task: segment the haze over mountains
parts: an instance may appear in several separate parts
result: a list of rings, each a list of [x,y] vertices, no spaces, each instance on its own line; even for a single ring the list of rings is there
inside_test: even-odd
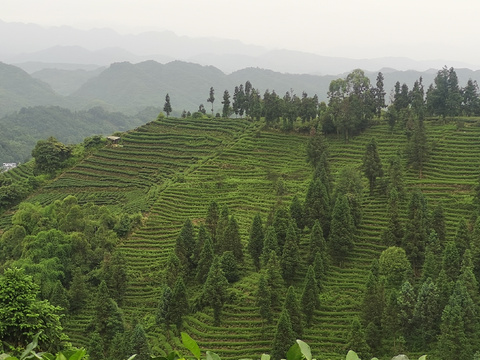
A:
[[[0,20],[0,61],[12,64],[18,64],[30,73],[52,65],[33,66],[32,62],[54,64],[58,68],[64,68],[76,64],[87,66],[107,66],[114,62],[128,61],[133,63],[149,60],[153,60],[163,63],[175,60],[179,60],[214,66],[227,73],[249,67],[258,67],[280,72],[326,75],[336,75],[358,68],[371,71],[377,71],[385,67],[393,68],[397,70],[411,70],[424,71],[431,68],[438,69],[445,65],[462,68],[480,69],[480,64],[468,64],[441,59],[428,61],[417,61],[406,58],[390,57],[371,59],[352,59],[331,57],[326,54],[320,55],[282,49],[269,49],[260,46],[244,44],[240,41],[217,38],[194,38],[179,36],[169,31],[122,35],[110,29],[94,29],[86,31],[66,26],[48,28],[33,24],[9,23]]]
[[[431,84],[438,70],[446,65],[455,67],[460,86],[464,86],[469,78],[480,82],[480,70],[465,69],[467,65],[442,61],[426,63],[402,58],[390,58],[363,60],[328,57],[285,50],[274,50],[230,40],[180,37],[170,32],[153,32],[134,35],[122,35],[108,29],[84,31],[66,27],[43,28],[37,25],[0,22],[0,125],[3,130],[0,139],[0,153],[5,161],[23,161],[36,141],[52,135],[62,140],[79,142],[86,136],[125,129],[140,125],[138,114],[148,108],[150,118],[140,117],[141,121],[154,118],[163,106],[166,93],[170,95],[174,116],[180,116],[183,110],[196,112],[201,104],[207,106],[210,86],[215,89],[214,113],[221,112],[223,92],[227,89],[233,97],[234,87],[249,81],[262,95],[268,89],[282,96],[288,91],[299,96],[305,91],[310,97],[316,93],[320,101],[326,101],[330,81],[344,76],[354,68],[363,68],[373,84],[379,71],[383,71],[387,102],[396,81],[407,84],[411,88],[416,80],[422,77],[425,89]],[[84,111],[101,106],[107,113],[98,118],[98,126],[88,118],[85,125],[77,131],[77,137],[65,137],[64,129],[72,129],[68,135],[76,131],[69,122],[74,121],[77,111]],[[37,109],[39,113],[52,115],[56,122],[42,127],[42,119],[34,111],[19,113],[21,109],[38,106],[48,107],[55,106],[68,110],[50,109]],[[115,112],[122,112],[127,118],[121,120],[122,127],[115,127],[110,121]]]

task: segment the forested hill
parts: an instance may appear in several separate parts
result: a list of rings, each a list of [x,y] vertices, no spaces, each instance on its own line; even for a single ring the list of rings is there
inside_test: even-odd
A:
[[[21,107],[40,105],[66,105],[66,100],[55,93],[49,85],[39,80],[32,78],[29,74],[17,67],[5,64],[0,62],[0,116],[20,110]]]
[[[127,115],[117,112],[109,112],[98,106],[85,111],[73,111],[56,106],[37,106],[33,107],[24,107],[19,111],[0,118],[0,126],[2,130],[0,134],[0,163],[7,162],[25,162],[31,158],[31,152],[38,140],[54,136],[60,141],[67,144],[76,144],[82,142],[84,138],[94,135],[109,135],[117,131],[124,131],[138,126],[155,117],[160,110],[156,108],[148,108],[135,115]]]
[[[472,358],[478,344],[478,277],[480,266],[480,221],[476,221],[479,196],[477,189],[480,158],[478,119],[427,119],[408,133],[401,121],[390,127],[383,118],[372,122],[364,131],[345,142],[344,136],[283,132],[260,121],[225,118],[160,118],[122,135],[119,144],[104,146],[36,191],[15,215],[5,214],[1,220],[4,229],[0,251],[4,264],[23,266],[39,283],[41,297],[68,309],[64,328],[75,346],[87,346],[93,358],[126,358],[131,352],[163,354],[180,346],[178,329],[188,332],[205,349],[213,350],[225,358],[257,358],[263,353],[274,353],[274,360],[284,356],[277,353],[297,336],[309,342],[317,359],[341,359],[349,348],[355,348],[365,359],[372,354],[390,356],[401,352],[439,354],[438,359]],[[302,124],[299,118],[292,126],[315,128],[316,120]],[[383,165],[370,188],[372,172],[380,161]],[[4,176],[26,177],[29,170],[19,171]],[[411,161],[424,154],[422,165]]]

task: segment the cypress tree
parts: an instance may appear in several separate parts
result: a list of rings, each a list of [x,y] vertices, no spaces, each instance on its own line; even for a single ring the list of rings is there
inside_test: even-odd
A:
[[[220,319],[223,306],[226,300],[227,294],[228,281],[225,277],[221,268],[220,261],[219,257],[215,257],[208,274],[207,278],[203,287],[203,297],[205,300],[206,305],[212,307],[214,315],[214,320],[216,325],[220,325]]]
[[[187,314],[189,310],[189,305],[187,296],[186,292],[186,288],[182,277],[178,277],[173,291],[169,317],[170,317],[172,324],[176,325],[178,332],[182,328],[183,316]]]
[[[202,250],[200,254],[198,263],[197,267],[197,271],[195,279],[196,279],[197,283],[203,284],[205,281],[212,263],[215,256],[213,248],[212,242],[208,236],[204,242]]]
[[[336,192],[335,197],[334,195],[335,202],[342,196],[346,197],[349,205],[350,212],[353,222],[354,227],[356,228],[360,225],[362,218],[362,206],[363,188],[361,176],[358,170],[349,166],[347,167],[343,167],[340,171],[338,177]]]
[[[399,214],[398,203],[399,200],[397,191],[393,186],[389,193],[387,209],[388,222],[386,227],[382,235],[382,239],[385,245],[392,246],[401,246],[402,241],[404,233],[401,223]]]
[[[81,270],[78,266],[73,269],[73,276],[69,291],[69,297],[70,311],[74,313],[82,309],[86,302],[87,298],[87,290],[84,278]]]
[[[96,360],[104,360],[105,358],[103,343],[102,339],[99,333],[95,331],[90,336],[88,350],[89,357]]]
[[[354,227],[348,200],[347,200],[346,196],[342,195],[337,198],[334,208],[332,218],[329,239],[329,244],[332,255],[338,263],[342,264],[344,259],[354,246]]]
[[[193,256],[193,261],[195,266],[198,266],[198,264],[200,260],[200,255],[204,246],[204,244],[207,238],[209,238],[208,232],[205,226],[206,225],[201,224],[199,227],[195,245],[195,250]]]
[[[183,276],[184,272],[184,268],[185,264],[181,265],[180,261],[175,252],[172,251],[167,259],[164,270],[162,274],[166,284],[173,289],[176,283],[178,278]]]
[[[403,167],[402,166],[400,154],[397,154],[389,159],[388,174],[388,187],[389,191],[395,189],[400,199],[403,199],[405,194],[404,185]]]
[[[217,224],[216,236],[216,240],[214,243],[214,249],[216,254],[221,254],[225,246],[224,241],[225,243],[225,232],[228,226],[229,222],[229,212],[228,208],[225,204],[221,209]]]
[[[240,277],[239,270],[237,264],[237,260],[234,255],[232,251],[228,251],[224,252],[220,259],[220,265],[225,277],[229,283],[232,283],[238,281]]]
[[[256,294],[256,304],[259,308],[260,315],[267,323],[271,323],[273,316],[271,306],[271,293],[264,275],[262,274],[260,277],[258,287]]]
[[[311,180],[308,188],[304,203],[305,225],[311,228],[316,220],[320,221],[320,224],[323,230],[325,237],[328,233],[330,222],[331,211],[330,206],[330,199],[324,184],[318,179],[315,178]]]
[[[297,195],[295,195],[291,202],[289,210],[290,210],[290,215],[293,220],[294,220],[296,225],[298,229],[302,231],[303,230],[305,226],[304,219],[304,214],[303,207]]]
[[[463,284],[476,307],[480,310],[478,307],[480,304],[480,299],[478,282],[473,272],[473,266],[471,252],[468,248],[464,254],[460,271],[459,279]]]
[[[210,234],[212,241],[212,242],[215,246],[216,241],[217,225],[218,225],[219,217],[219,212],[218,205],[213,199],[208,206],[206,218],[205,220],[206,226]]]
[[[454,241],[456,245],[460,258],[464,256],[463,255],[466,249],[470,247],[470,236],[469,232],[465,218],[462,217],[459,221]]]
[[[195,239],[193,225],[190,219],[187,219],[184,224],[179,235],[178,236],[176,241],[175,252],[181,263],[189,269],[193,269],[194,266],[193,261],[193,256],[195,248]]]
[[[439,332],[439,321],[441,313],[441,310],[439,306],[439,295],[437,287],[430,277],[421,285],[418,295],[414,310],[414,318],[415,328],[418,335],[420,348],[425,349],[429,346],[428,345],[435,341]]]
[[[294,343],[295,339],[288,313],[285,309],[281,314],[277,325],[274,337],[272,348],[271,356],[272,360],[279,360],[285,358],[286,354],[289,349]]]
[[[473,229],[471,236],[470,245],[472,260],[473,270],[476,277],[480,282],[480,217],[477,217]]]
[[[283,248],[286,238],[289,225],[291,219],[289,214],[287,210],[283,208],[280,208],[275,211],[273,223],[277,237],[278,244],[280,248]]]
[[[422,193],[418,190],[412,193],[411,199],[408,205],[407,214],[407,220],[405,233],[403,242],[403,246],[411,263],[415,275],[418,275],[424,260],[424,255],[427,237],[427,206],[426,201]]]
[[[158,305],[157,309],[156,320],[156,324],[168,329],[171,322],[170,314],[170,309],[172,305],[172,300],[173,294],[171,288],[168,286],[164,286]]]
[[[351,350],[355,349],[356,353],[361,357],[364,358],[370,355],[370,350],[367,344],[365,331],[362,326],[358,318],[354,318],[351,324],[351,329],[348,336],[347,341],[347,350]]]
[[[413,325],[412,321],[413,319],[414,310],[416,298],[414,288],[408,280],[403,283],[397,297],[398,313],[398,319],[402,333],[403,337],[407,340],[411,340],[413,331],[412,329]]]
[[[321,255],[324,266],[328,263],[327,247],[326,243],[320,223],[317,219],[315,221],[311,231],[309,248],[308,261],[309,264],[313,264],[317,254]]]
[[[262,253],[264,242],[264,236],[262,223],[260,215],[258,213],[254,216],[251,228],[248,246],[248,250],[252,258],[257,271],[260,269],[260,258]]]
[[[325,277],[325,268],[322,255],[319,253],[317,253],[314,260],[313,265],[317,286],[319,291],[321,291],[323,287],[323,281]]]
[[[264,241],[264,243],[262,253],[262,261],[264,265],[267,263],[270,257],[271,252],[273,251],[277,254],[279,254],[279,250],[277,238],[275,230],[273,226],[269,226],[266,230]]]
[[[223,246],[221,246],[221,253],[227,251],[231,251],[235,257],[238,262],[243,262],[243,251],[240,236],[238,224],[233,215],[230,218],[224,234]]]
[[[316,283],[314,271],[313,266],[309,265],[307,273],[304,282],[304,286],[301,299],[301,303],[302,311],[306,319],[306,326],[310,327],[312,323],[314,312],[320,305],[318,294],[318,288]]]
[[[364,294],[362,305],[362,315],[364,323],[373,322],[377,325],[380,325],[382,317],[384,306],[383,293],[383,289],[379,281],[378,277],[370,273],[368,276],[365,287],[366,287]]]
[[[420,118],[415,120],[413,133],[408,143],[406,153],[407,157],[407,161],[413,168],[419,172],[419,178],[422,178],[423,167],[428,157],[428,146],[426,132],[423,120],[424,119]]]
[[[295,279],[296,271],[300,263],[300,258],[298,244],[295,231],[294,226],[291,221],[288,228],[282,255],[280,262],[281,267],[282,271],[282,275],[286,283],[291,285]]]
[[[445,244],[446,236],[446,231],[445,216],[443,210],[442,204],[438,204],[433,211],[432,214],[431,229],[435,230],[441,245]]]
[[[442,261],[442,269],[444,270],[449,281],[455,282],[459,275],[460,265],[461,263],[459,254],[455,243],[451,241],[447,243],[443,252]]]
[[[377,178],[383,176],[383,172],[382,165],[377,149],[377,144],[375,138],[372,138],[370,142],[366,146],[366,150],[364,155],[363,164],[363,170],[369,182],[370,190],[370,195],[373,195],[373,191],[375,187]]]
[[[142,360],[147,360],[151,358],[150,355],[151,353],[147,337],[145,331],[143,327],[140,323],[137,323],[133,331],[131,341],[131,347],[136,355],[135,359]]]
[[[271,303],[272,307],[280,306],[280,297],[283,292],[284,282],[281,273],[281,269],[276,253],[273,251],[271,251],[270,256],[265,268],[266,275],[265,276],[268,288],[269,288],[271,296]]]
[[[293,286],[290,286],[287,291],[287,292],[284,304],[284,308],[287,312],[291,321],[292,328],[295,338],[301,338],[303,333],[302,316],[300,309],[299,303],[296,295]]]

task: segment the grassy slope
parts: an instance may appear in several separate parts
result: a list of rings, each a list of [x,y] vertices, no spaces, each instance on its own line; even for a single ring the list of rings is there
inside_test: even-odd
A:
[[[152,323],[159,292],[159,272],[185,219],[189,216],[196,224],[204,218],[209,201],[213,198],[220,204],[227,204],[239,223],[243,242],[247,241],[251,220],[256,211],[260,212],[265,223],[269,214],[276,206],[287,205],[295,193],[303,199],[311,171],[305,163],[304,149],[307,137],[270,132],[257,133],[253,125],[241,120],[222,120],[222,124],[196,120],[166,120],[161,123],[153,122],[125,136],[123,148],[105,148],[72,170],[67,172],[32,200],[45,203],[74,192],[82,200],[114,205],[119,203],[131,210],[149,210],[148,221],[121,245],[129,263],[130,280],[124,308],[127,319],[142,316],[155,350],[174,348],[180,344],[170,333],[164,334]],[[371,262],[384,248],[379,239],[385,222],[385,196],[369,197],[365,180],[364,214],[354,250],[343,268],[333,266],[321,297],[321,309],[315,313],[314,327],[305,331],[304,337],[312,346],[316,357],[340,358],[345,351],[344,347],[352,318],[358,313],[365,279]],[[457,132],[455,125],[427,125],[428,137],[434,148],[421,180],[414,171],[409,170],[405,176],[408,187],[420,186],[431,206],[441,201],[446,214],[448,236],[453,237],[460,216],[470,218],[472,186],[476,183],[480,154],[478,139],[480,127],[467,127]],[[255,357],[269,351],[274,329],[263,325],[254,305],[254,296],[258,275],[251,271],[251,263],[247,256],[243,279],[233,287],[237,299],[225,308],[222,326],[214,327],[210,310],[188,316],[184,327],[204,348],[213,350],[226,357]],[[332,171],[336,173],[344,165],[360,166],[366,144],[372,136],[376,137],[380,155],[385,164],[388,157],[405,146],[405,134],[388,132],[387,126],[375,126],[346,144],[330,138]],[[88,322],[88,313],[70,320],[69,326],[74,343],[85,344],[87,335],[79,332]],[[278,178],[284,179],[288,191],[280,197],[276,194],[275,185]],[[300,251],[306,255],[309,234],[303,234]],[[305,266],[302,262],[297,284],[299,294]]]

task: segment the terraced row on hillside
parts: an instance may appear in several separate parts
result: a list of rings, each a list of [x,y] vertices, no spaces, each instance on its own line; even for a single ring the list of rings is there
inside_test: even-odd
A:
[[[272,212],[280,206],[288,206],[292,197],[297,194],[303,199],[312,172],[305,160],[306,136],[269,131],[260,131],[252,124],[240,119],[220,120],[191,120],[165,119],[152,122],[123,136],[123,147],[109,147],[101,150],[62,176],[31,200],[44,203],[73,193],[83,200],[123,207],[131,211],[146,210],[148,217],[145,223],[119,246],[127,258],[129,279],[124,308],[127,319],[144,318],[155,351],[177,347],[179,343],[171,332],[166,334],[152,324],[160,291],[159,274],[185,219],[189,218],[196,224],[203,222],[209,202],[214,199],[221,205],[226,204],[239,223],[242,239],[245,245],[253,216],[259,211],[265,223]],[[331,266],[321,297],[321,308],[315,313],[314,326],[306,330],[304,338],[312,347],[316,358],[342,358],[352,318],[358,314],[364,285],[372,259],[379,256],[385,246],[380,239],[386,221],[386,196],[378,193],[370,196],[364,179],[363,220],[356,236],[355,248],[343,267]],[[480,158],[480,127],[467,127],[457,130],[456,124],[427,123],[427,131],[432,150],[421,179],[416,171],[408,169],[405,175],[407,190],[418,186],[423,191],[431,207],[439,202],[444,206],[448,236],[453,236],[460,217],[471,218],[472,187],[477,181]],[[235,302],[226,306],[220,326],[214,326],[212,312],[208,310],[189,315],[185,322],[185,329],[203,348],[212,350],[227,358],[257,357],[263,352],[269,352],[275,327],[263,323],[255,306],[255,293],[258,276],[247,257],[244,267],[244,278],[234,285]],[[330,138],[330,163],[334,175],[344,166],[360,167],[367,142],[376,137],[379,153],[385,166],[388,158],[405,148],[406,136],[402,131],[390,132],[386,125],[378,125],[369,129],[346,144],[341,140]],[[68,326],[74,343],[85,345],[86,334],[82,334],[90,319],[87,312],[72,319]],[[306,230],[301,239],[301,253],[306,256],[309,234]],[[296,284],[300,295],[305,265],[302,261]],[[277,191],[280,182],[286,186],[285,192]]]

